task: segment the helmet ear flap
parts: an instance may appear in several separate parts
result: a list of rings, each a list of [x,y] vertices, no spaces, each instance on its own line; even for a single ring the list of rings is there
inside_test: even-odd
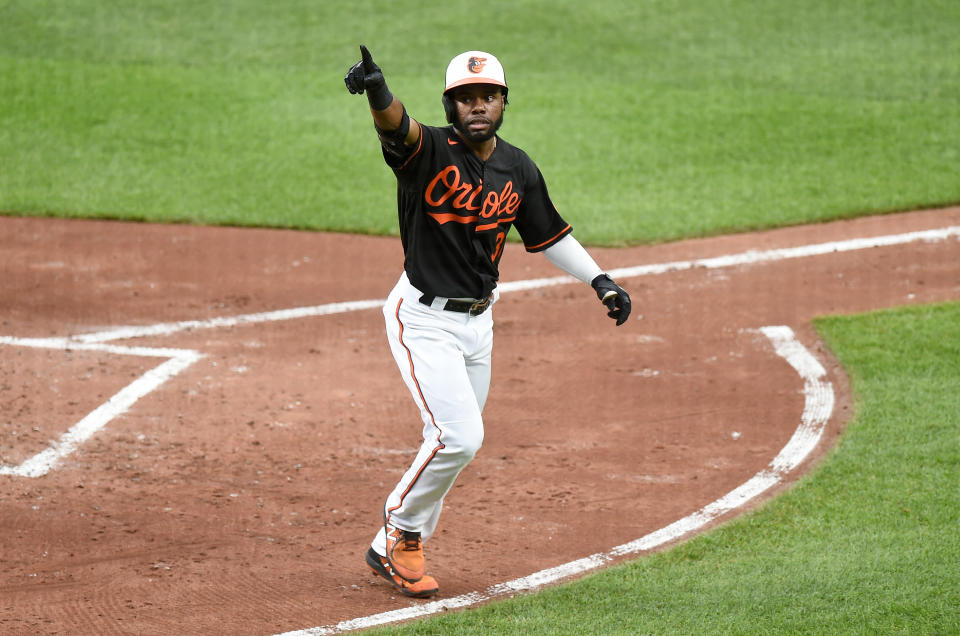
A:
[[[447,122],[451,124],[455,122],[456,110],[456,106],[452,97],[449,93],[444,93],[442,96],[442,100]]]

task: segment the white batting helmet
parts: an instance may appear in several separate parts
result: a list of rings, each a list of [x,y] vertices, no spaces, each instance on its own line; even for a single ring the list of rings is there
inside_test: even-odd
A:
[[[468,84],[492,84],[507,88],[503,68],[500,62],[494,55],[481,51],[468,51],[458,55],[452,59],[447,68],[444,93],[456,87]]]

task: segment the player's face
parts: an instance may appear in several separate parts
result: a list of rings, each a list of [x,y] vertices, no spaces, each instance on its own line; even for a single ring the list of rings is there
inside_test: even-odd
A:
[[[483,142],[493,138],[503,121],[504,99],[500,87],[494,85],[480,84],[474,84],[456,88],[452,95],[456,108],[457,116],[454,125],[469,142]]]

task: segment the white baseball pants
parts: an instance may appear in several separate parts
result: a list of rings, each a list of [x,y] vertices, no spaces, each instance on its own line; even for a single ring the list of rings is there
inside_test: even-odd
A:
[[[492,308],[477,316],[441,309],[446,299],[437,298],[430,307],[418,301],[423,293],[411,285],[404,273],[390,294],[383,308],[387,335],[391,350],[403,378],[421,414],[423,442],[414,461],[387,498],[384,510],[388,523],[405,530],[420,532],[424,542],[433,534],[441,511],[443,500],[459,473],[475,455],[483,442],[483,425],[481,414],[489,389],[493,335]],[[382,556],[386,551],[385,533],[382,526],[371,545]]]

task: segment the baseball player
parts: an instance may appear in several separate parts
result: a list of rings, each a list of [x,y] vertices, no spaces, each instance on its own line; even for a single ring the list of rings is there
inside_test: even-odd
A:
[[[500,61],[490,53],[471,51],[455,56],[447,67],[442,102],[449,127],[431,127],[415,121],[388,88],[382,72],[365,46],[360,46],[361,59],[346,72],[345,83],[351,94],[366,94],[385,161],[396,175],[400,235],[404,254],[404,270],[383,307],[390,350],[421,414],[423,442],[412,464],[385,500],[382,524],[364,557],[369,567],[408,597],[428,597],[438,592],[438,582],[425,572],[423,544],[434,533],[445,496],[457,477],[479,449],[483,439],[482,413],[489,387],[493,338],[492,306],[498,301],[498,268],[509,228],[516,227],[527,251],[542,252],[558,268],[592,286],[618,326],[630,316],[631,306],[629,295],[608,276],[571,234],[572,230],[552,204],[541,172],[526,153],[497,136],[508,101],[508,88]]]

